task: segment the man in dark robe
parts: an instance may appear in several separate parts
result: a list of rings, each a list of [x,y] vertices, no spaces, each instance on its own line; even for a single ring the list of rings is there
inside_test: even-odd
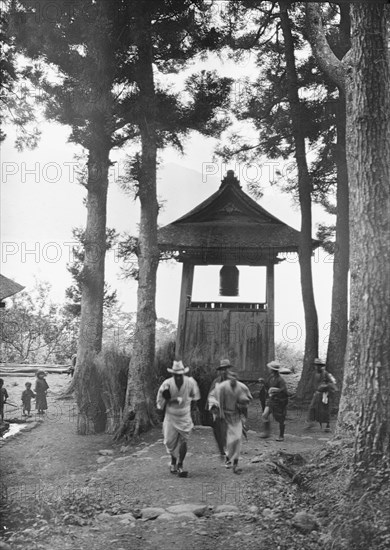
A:
[[[263,413],[264,431],[261,435],[261,437],[266,438],[270,436],[270,416],[271,414],[279,425],[279,435],[276,439],[276,441],[284,441],[285,422],[288,400],[287,386],[285,381],[280,374],[280,363],[277,361],[272,361],[266,365],[270,369],[270,374],[265,382],[265,386],[267,391],[267,396],[265,404],[265,408]]]
[[[322,424],[326,424],[325,431],[330,432],[330,407],[329,403],[331,394],[336,391],[336,380],[330,373],[326,371],[326,363],[317,357],[313,363],[316,368],[315,379],[315,391],[309,407],[309,425],[306,427],[310,428],[314,426],[317,421],[322,429]]]
[[[218,376],[213,381],[210,388],[207,400],[206,408],[209,410],[212,415],[212,424],[214,436],[217,443],[221,458],[225,460],[226,454],[226,432],[227,428],[225,419],[221,417],[218,396],[218,388],[221,383],[228,379],[229,370],[233,367],[228,359],[222,359],[216,369],[218,372]]]

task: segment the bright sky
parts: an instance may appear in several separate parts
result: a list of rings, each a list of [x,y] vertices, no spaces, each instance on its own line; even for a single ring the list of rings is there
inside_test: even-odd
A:
[[[37,151],[16,152],[11,139],[6,140],[2,153],[1,222],[2,255],[1,260],[1,273],[26,286],[27,290],[33,286],[35,277],[51,282],[53,300],[63,302],[65,289],[71,282],[65,265],[71,257],[72,227],[85,225],[86,210],[82,203],[86,190],[75,181],[73,155],[78,149],[67,142],[67,131],[63,127],[45,124],[42,139]],[[262,171],[267,182],[273,166],[250,166],[231,164],[212,163],[213,141],[195,136],[187,145],[185,157],[181,157],[172,151],[167,151],[158,178],[158,195],[166,201],[159,219],[160,225],[165,225],[184,214],[217,190],[227,169],[233,168],[240,179],[243,188]],[[303,346],[303,316],[298,263],[296,258],[289,259],[275,267],[276,317],[276,337]],[[108,200],[108,227],[115,227],[120,232],[136,232],[139,215],[139,204],[123,193],[115,181],[121,170],[121,162],[117,162],[113,171]],[[157,315],[177,321],[181,273],[181,264],[161,264],[158,271]],[[317,251],[313,258],[313,271],[322,342],[326,340],[330,311],[330,299],[333,263],[322,251]],[[266,184],[261,205],[286,223],[299,230],[300,212],[289,196],[282,194],[273,186]],[[136,310],[136,283],[131,280],[120,280],[120,263],[114,250],[107,254],[106,278],[112,288],[116,288],[126,311]],[[240,268],[240,301],[264,300],[264,274],[262,268]],[[193,300],[218,299],[218,266],[196,268]],[[327,216],[316,206],[313,213],[315,222],[324,221]]]
[[[8,137],[2,146],[1,167],[2,176],[1,195],[1,273],[25,286],[27,291],[33,287],[35,278],[49,281],[52,285],[52,296],[55,301],[63,303],[65,288],[72,282],[65,266],[71,258],[72,227],[86,225],[86,210],[83,204],[85,189],[76,182],[74,153],[81,153],[79,148],[67,142],[69,128],[54,124],[45,123],[41,126],[42,137],[37,150],[18,153],[13,146],[13,129],[8,130]],[[164,151],[158,175],[158,196],[166,202],[159,218],[159,224],[164,225],[183,215],[217,190],[228,169],[233,169],[238,177],[244,190],[251,181],[262,180],[264,195],[260,202],[263,207],[286,223],[299,230],[301,214],[292,199],[272,185],[274,170],[278,169],[283,174],[287,173],[289,165],[272,163],[262,165],[213,162],[213,152],[217,141],[194,135],[187,141],[184,157],[171,149]],[[300,347],[304,345],[304,327],[298,258],[290,258],[275,268],[276,339],[288,341]],[[125,150],[111,154],[111,159],[117,161],[111,172],[111,183],[109,188],[107,225],[119,231],[136,234],[139,217],[139,204],[121,191],[116,181],[123,173]],[[321,351],[324,355],[330,319],[330,304],[333,262],[323,251],[316,251],[313,260],[315,295],[319,317]],[[177,321],[181,274],[181,264],[161,264],[158,269],[157,316]],[[126,311],[136,311],[136,282],[120,279],[120,263],[114,250],[107,253],[106,268],[106,281],[117,290],[119,299]],[[240,301],[263,301],[265,289],[264,274],[262,268],[240,268]],[[208,300],[218,299],[218,266],[196,268],[193,299]],[[329,217],[316,205],[313,210],[313,223],[329,221]],[[228,75],[238,71],[236,66],[229,62],[219,66],[221,74]],[[248,71],[248,60],[240,66],[241,75]],[[208,68],[213,68],[216,59],[207,62]]]

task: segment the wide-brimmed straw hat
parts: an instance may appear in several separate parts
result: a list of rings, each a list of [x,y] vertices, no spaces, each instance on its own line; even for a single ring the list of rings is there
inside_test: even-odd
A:
[[[189,368],[184,366],[183,362],[181,360],[179,361],[174,361],[173,364],[172,368],[167,368],[168,372],[175,374],[184,374],[188,372],[189,370]]]
[[[229,360],[230,359],[223,359],[219,362],[221,363],[215,368],[218,370],[227,368],[232,366]]]
[[[274,360],[267,364],[267,367],[271,369],[272,370],[279,372],[280,370],[280,365],[279,361]]]
[[[323,366],[326,365],[326,362],[319,358],[315,358],[313,364],[315,365],[319,365]]]

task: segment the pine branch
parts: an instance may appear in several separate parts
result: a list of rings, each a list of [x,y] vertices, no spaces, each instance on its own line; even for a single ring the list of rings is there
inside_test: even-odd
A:
[[[341,90],[345,91],[346,84],[345,80],[345,70],[343,64],[332,51],[325,34],[322,21],[321,8],[319,5],[309,2],[306,7],[307,25],[308,38],[312,48],[313,53],[320,67],[336,84]]]

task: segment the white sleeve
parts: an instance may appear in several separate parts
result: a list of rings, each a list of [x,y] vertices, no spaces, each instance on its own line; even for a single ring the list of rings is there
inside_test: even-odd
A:
[[[162,410],[163,410],[166,403],[166,401],[162,394],[164,390],[169,388],[169,383],[168,385],[167,380],[165,380],[161,385],[158,391],[156,403],[157,407],[157,409]]]
[[[192,400],[198,401],[200,398],[200,393],[198,385],[195,379],[191,377],[190,378],[191,387],[190,390],[190,396]]]
[[[216,383],[211,391],[209,392],[207,400],[207,408],[209,411],[212,407],[216,407],[219,408],[219,393],[218,389],[219,383]]]

